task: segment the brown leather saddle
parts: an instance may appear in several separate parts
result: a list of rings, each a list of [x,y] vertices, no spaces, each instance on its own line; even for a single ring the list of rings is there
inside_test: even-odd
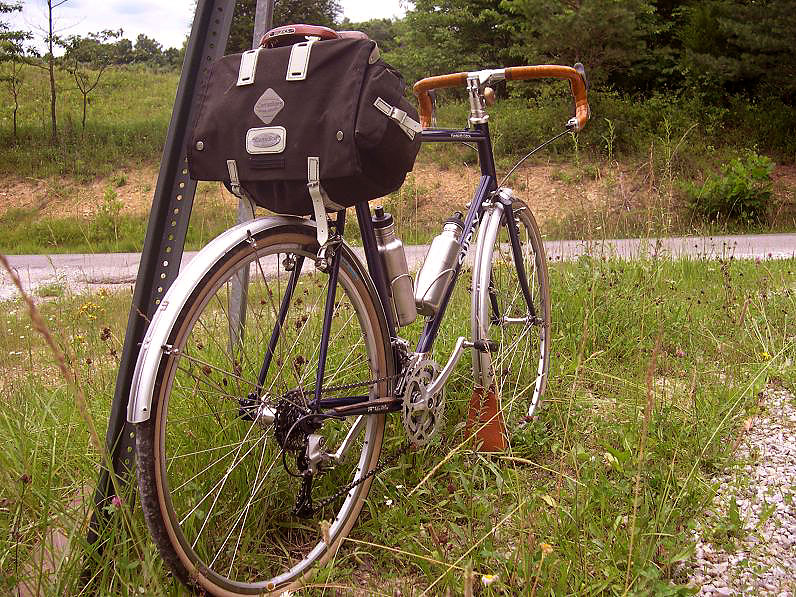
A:
[[[278,26],[265,33],[261,40],[261,47],[279,47],[286,46],[305,41],[307,37],[316,37],[322,40],[343,39],[369,39],[365,33],[358,31],[336,31],[330,28],[318,25],[298,24]]]

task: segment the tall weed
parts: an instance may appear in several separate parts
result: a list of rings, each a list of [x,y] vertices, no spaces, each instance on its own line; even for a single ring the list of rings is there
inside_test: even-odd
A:
[[[721,175],[710,175],[701,186],[686,182],[685,187],[693,210],[703,217],[713,221],[734,220],[751,225],[761,223],[770,210],[773,192],[773,184],[771,176],[774,166],[773,160],[749,150],[744,157],[737,157],[721,167]]]

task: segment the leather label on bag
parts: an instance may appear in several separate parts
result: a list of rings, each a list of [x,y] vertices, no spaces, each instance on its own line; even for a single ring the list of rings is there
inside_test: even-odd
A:
[[[284,127],[278,126],[273,127],[262,127],[249,129],[246,134],[246,149],[249,154],[271,154],[280,153],[284,151],[286,143],[286,131]]]
[[[254,106],[254,113],[262,120],[264,124],[270,124],[275,117],[283,108],[285,104],[281,97],[271,88],[268,88],[258,99]]]

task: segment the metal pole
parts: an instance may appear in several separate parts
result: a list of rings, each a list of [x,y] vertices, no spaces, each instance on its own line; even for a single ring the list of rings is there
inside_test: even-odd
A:
[[[246,316],[249,276],[249,269],[243,269],[231,279],[229,301],[229,339],[228,344],[230,353],[234,354],[239,346],[243,344],[243,334]],[[252,42],[252,49],[259,47],[261,39],[265,32],[271,28],[273,18],[274,0],[257,0],[254,23]],[[243,223],[254,218],[254,205],[244,198],[239,198],[237,213],[237,223]]]
[[[195,92],[213,61],[222,55],[229,35],[235,0],[198,0],[193,26],[187,47],[154,195],[119,367],[106,437],[106,447],[111,456],[112,472],[102,462],[94,500],[95,506],[86,540],[93,544],[101,535],[100,530],[107,518],[104,508],[115,493],[113,476],[130,496],[129,478],[134,462],[135,429],[126,420],[127,405],[136,361],[147,326],[165,293],[178,274],[196,186],[196,182],[188,177],[186,144],[193,116]]]

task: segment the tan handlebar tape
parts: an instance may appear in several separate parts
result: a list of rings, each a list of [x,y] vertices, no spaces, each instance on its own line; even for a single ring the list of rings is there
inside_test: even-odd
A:
[[[533,66],[510,67],[505,69],[506,80],[525,80],[535,78],[555,78],[566,79],[570,81],[571,91],[574,97],[576,110],[577,131],[581,130],[589,119],[590,115],[590,109],[588,103],[586,87],[583,79],[578,71],[571,67],[556,65],[537,65]]]
[[[433,89],[465,86],[467,81],[467,72],[456,73],[425,78],[415,83],[413,89],[418,101],[419,114],[422,127],[427,128],[431,127],[432,113],[432,103],[428,91]]]
[[[586,89],[584,81],[580,74],[572,67],[552,65],[509,67],[505,69],[505,80],[523,80],[535,78],[557,78],[569,80],[572,93],[574,97],[576,110],[577,131],[581,130],[589,119],[590,115]],[[414,86],[414,92],[418,100],[418,106],[421,123],[424,129],[431,127],[432,111],[432,103],[428,91],[439,88],[465,86],[467,81],[467,73],[456,73],[425,78],[417,82]]]

